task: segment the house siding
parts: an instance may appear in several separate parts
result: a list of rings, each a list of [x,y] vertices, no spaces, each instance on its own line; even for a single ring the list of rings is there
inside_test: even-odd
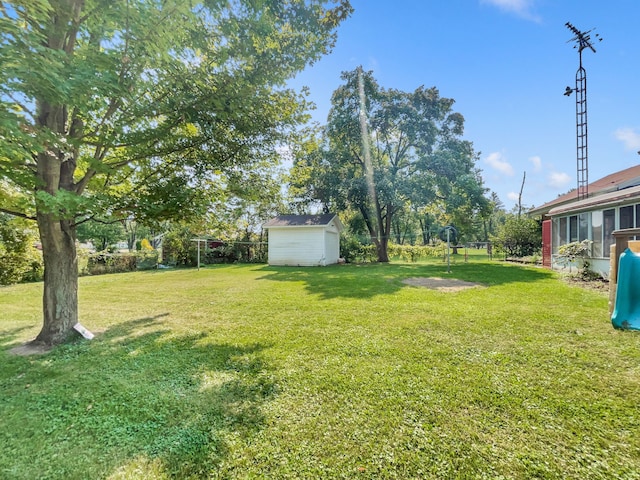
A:
[[[559,247],[571,242],[588,240],[592,242],[590,255],[587,259],[590,264],[590,268],[606,277],[609,270],[610,247],[614,242],[612,232],[619,229],[640,227],[640,164],[613,173],[590,184],[588,188],[589,194],[587,198],[577,199],[576,192],[570,192],[529,211],[529,215],[541,215],[543,222],[551,220],[551,239],[547,236],[543,241],[543,249],[551,250],[551,268],[556,269],[566,268],[559,254]],[[571,267],[582,267],[582,260],[577,260]]]
[[[268,261],[269,265],[284,266],[322,266],[329,263],[326,258],[324,241],[325,237],[324,232],[324,227],[278,228],[273,227],[269,229],[269,238]]]
[[[276,266],[323,266],[338,263],[339,257],[340,233],[344,228],[336,214],[322,214],[320,215],[283,215],[273,218],[265,224],[264,228],[268,230],[268,264]]]
[[[333,264],[338,263],[339,257],[339,232],[327,229],[325,232],[325,244],[326,260],[326,264]]]
[[[636,198],[626,198],[621,204],[613,205],[605,203],[599,207],[588,211],[582,210],[578,212],[566,211],[552,216],[552,268],[559,270],[567,268],[581,268],[582,260],[575,261],[570,265],[561,264],[558,252],[561,245],[576,241],[588,240],[593,241],[591,255],[586,258],[590,264],[590,268],[604,277],[608,277],[610,265],[610,246],[615,243],[612,234],[616,229],[640,227],[640,197]]]

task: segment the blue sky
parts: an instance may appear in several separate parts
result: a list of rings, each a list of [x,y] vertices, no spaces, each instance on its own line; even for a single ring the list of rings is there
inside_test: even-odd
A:
[[[411,91],[421,85],[438,87],[441,96],[455,99],[454,109],[465,117],[465,139],[470,140],[481,154],[478,164],[486,186],[497,193],[508,210],[515,206],[523,175],[527,171],[522,204],[537,207],[576,186],[576,121],[575,98],[563,96],[566,86],[574,87],[579,58],[565,23],[570,22],[582,31],[596,29],[590,34],[597,52],[583,51],[583,65],[587,72],[589,181],[640,163],[640,61],[640,0],[394,0],[351,0],[355,13],[340,26],[334,51],[300,74],[293,82],[293,86],[307,85],[318,108],[312,113],[314,120],[324,124],[330,107],[330,95],[340,84],[340,73],[361,66],[372,72],[381,86]],[[603,42],[595,42],[595,32],[603,38]]]

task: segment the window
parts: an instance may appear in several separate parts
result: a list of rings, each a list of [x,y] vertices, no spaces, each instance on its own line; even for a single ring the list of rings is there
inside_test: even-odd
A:
[[[630,206],[620,207],[619,214],[619,228],[621,229],[634,228],[634,206],[632,205]]]
[[[603,258],[603,253],[602,249],[603,245],[602,231],[603,221],[603,211],[595,211],[591,213],[592,225],[592,238],[593,242],[592,247],[593,251],[592,255],[596,258]]]
[[[560,240],[560,228],[559,224],[561,219],[556,218],[552,218],[552,236],[553,234],[552,243],[552,254],[557,254],[559,245],[561,245]]]
[[[640,204],[634,204],[599,211],[587,212],[553,219],[553,253],[557,255],[559,246],[569,243],[592,239],[591,256],[595,258],[610,258],[610,246],[616,242],[612,234],[615,229],[640,228]],[[640,234],[635,238],[640,240]]]
[[[574,215],[569,217],[569,243],[575,242],[578,241],[578,219],[577,215]]]
[[[579,242],[581,241],[589,239],[589,223],[590,213],[582,213],[578,215]]]
[[[563,245],[567,243],[567,217],[563,217],[559,219],[559,241],[558,245]]]
[[[610,246],[614,243],[614,239],[612,234],[615,229],[615,209],[611,209],[603,211],[603,255],[606,259],[610,257]]]

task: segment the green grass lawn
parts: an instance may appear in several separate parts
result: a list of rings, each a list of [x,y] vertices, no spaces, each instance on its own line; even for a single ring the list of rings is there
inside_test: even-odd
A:
[[[0,287],[0,479],[176,478],[518,478],[597,479],[640,478],[640,332],[614,331],[608,317],[607,294],[568,285],[546,270],[475,259],[465,264],[458,259],[450,275],[441,261],[419,264],[349,265],[320,268],[279,268],[263,266],[218,266],[195,270],[173,270],[87,277],[80,279],[80,312],[82,324],[98,334],[93,341],[80,340],[41,356],[16,357],[8,350],[34,337],[40,329],[41,284]],[[402,284],[405,277],[452,277],[485,285],[450,294]]]

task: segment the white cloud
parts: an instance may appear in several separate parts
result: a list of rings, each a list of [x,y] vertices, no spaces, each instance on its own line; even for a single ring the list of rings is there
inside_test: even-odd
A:
[[[510,192],[506,195],[509,200],[517,202],[519,199],[519,194],[515,192]]]
[[[562,188],[567,186],[572,180],[571,176],[565,173],[557,172],[553,172],[549,174],[548,179],[549,185],[555,188]]]
[[[513,176],[514,172],[513,167],[508,162],[505,158],[503,154],[499,152],[493,152],[484,160],[490,167],[508,176]]]
[[[529,158],[529,161],[533,164],[534,172],[540,172],[542,168],[542,161],[540,157],[538,156],[534,156]]]
[[[624,143],[626,150],[640,150],[640,132],[633,128],[628,127],[618,128],[614,133],[615,138],[620,141]]]
[[[536,0],[481,0],[481,3],[485,3],[497,7],[505,12],[512,13],[522,18],[540,23],[541,18],[532,12],[532,7],[533,9]]]

